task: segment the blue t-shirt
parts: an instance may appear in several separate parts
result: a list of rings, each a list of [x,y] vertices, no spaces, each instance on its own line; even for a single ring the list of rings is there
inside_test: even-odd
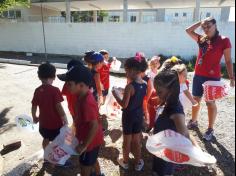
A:
[[[136,82],[131,82],[132,86],[134,87],[135,93],[134,95],[130,97],[130,100],[127,108],[123,109],[123,113],[138,117],[143,117],[143,102],[144,98],[146,95],[147,89],[147,85],[145,83],[141,84]]]

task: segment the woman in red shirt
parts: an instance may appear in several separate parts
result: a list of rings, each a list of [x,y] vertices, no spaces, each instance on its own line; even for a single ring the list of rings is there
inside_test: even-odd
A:
[[[198,57],[195,68],[195,74],[193,82],[193,95],[195,100],[199,102],[199,106],[193,107],[192,118],[188,125],[189,129],[192,129],[198,127],[198,123],[197,122],[198,116],[200,109],[200,104],[203,94],[203,88],[202,84],[207,81],[220,81],[221,77],[221,60],[224,55],[226,65],[228,72],[231,86],[234,87],[235,85],[235,81],[232,62],[231,57],[231,50],[232,46],[229,38],[220,35],[217,29],[216,20],[213,18],[208,18],[203,21],[195,24],[186,29],[186,31],[190,36],[194,40],[198,43],[199,47],[199,52]],[[211,141],[214,135],[213,127],[217,116],[217,107],[215,102],[206,102],[208,109],[209,124],[208,129],[204,135],[204,140]],[[205,34],[203,35],[197,34],[195,31],[200,27],[202,28]]]

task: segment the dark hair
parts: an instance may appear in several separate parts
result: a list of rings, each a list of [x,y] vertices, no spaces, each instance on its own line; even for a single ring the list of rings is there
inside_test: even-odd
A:
[[[132,57],[132,58],[127,59],[124,66],[126,70],[127,69],[130,69],[128,70],[132,69],[140,72],[145,72],[148,67],[148,64],[146,60],[144,59],[146,58],[142,58],[141,62],[140,60],[139,62],[136,58]]]
[[[87,63],[91,63],[91,56],[96,52],[92,50],[90,51],[85,52],[84,61]]]
[[[173,108],[174,108],[178,105],[179,101],[180,87],[179,78],[177,72],[172,70],[166,70],[168,71],[163,71],[159,72],[157,76],[155,77],[154,84],[155,89],[158,90],[159,87],[167,88],[170,94],[167,98],[165,104],[166,102],[165,110],[163,111],[167,112],[171,112]]]
[[[55,66],[51,64],[48,62],[41,64],[38,68],[38,76],[40,79],[44,79],[55,78],[56,76],[56,70]]]
[[[214,25],[218,24],[217,23],[216,19],[212,17],[210,17],[206,19],[202,21],[201,27],[202,26],[206,24],[211,23]],[[210,40],[214,41],[219,35],[219,31],[216,27],[216,31],[215,36]],[[201,39],[201,41],[203,41],[208,40],[208,36],[203,36]]]
[[[101,54],[104,56],[104,55],[109,54],[109,52],[105,50],[101,50],[100,53]]]
[[[141,67],[141,72],[145,72],[148,68],[148,63],[145,58],[142,58],[141,65],[140,69]]]

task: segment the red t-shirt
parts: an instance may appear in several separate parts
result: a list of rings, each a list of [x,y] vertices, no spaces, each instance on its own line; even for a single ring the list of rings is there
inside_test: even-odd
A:
[[[61,118],[56,109],[56,105],[59,103],[63,102],[63,98],[59,89],[58,88],[51,85],[42,85],[36,89],[34,95],[32,102],[33,107],[34,106],[38,106],[40,111],[39,118],[39,123],[41,128],[52,129],[57,129],[62,127],[63,126],[63,122]]]
[[[100,77],[100,79],[102,84],[105,90],[108,90],[110,86],[110,71],[111,65],[110,63],[106,63],[106,65],[105,63],[99,71]]]
[[[221,60],[223,56],[224,52],[225,49],[232,48],[232,46],[229,38],[222,36],[218,36],[218,38],[212,44],[211,49],[207,51],[204,57],[202,57],[203,55],[203,53],[201,49],[199,49],[199,53],[195,68],[195,74],[199,76],[202,76],[210,78],[221,78]]]
[[[98,121],[99,125],[98,129],[94,138],[90,145],[88,146],[87,151],[87,152],[91,151],[97,147],[103,144],[104,139],[103,135],[102,126],[99,121],[99,111],[97,103],[92,93],[89,91],[87,95],[78,101],[76,105],[77,109],[75,110],[77,115],[76,118],[76,136],[79,142],[83,143],[86,139],[88,136],[90,129],[90,122],[94,121]]]
[[[68,108],[70,112],[70,113],[74,119],[75,115],[75,114],[74,110],[76,102],[78,99],[79,98],[75,95],[71,94],[69,90],[68,89],[67,85],[69,84],[65,83],[62,90],[62,95],[66,96],[68,104]]]

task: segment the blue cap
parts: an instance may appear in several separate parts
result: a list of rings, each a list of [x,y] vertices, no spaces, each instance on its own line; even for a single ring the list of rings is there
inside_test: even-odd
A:
[[[90,58],[92,63],[98,63],[103,61],[104,60],[103,55],[97,52],[96,52],[92,54]]]

